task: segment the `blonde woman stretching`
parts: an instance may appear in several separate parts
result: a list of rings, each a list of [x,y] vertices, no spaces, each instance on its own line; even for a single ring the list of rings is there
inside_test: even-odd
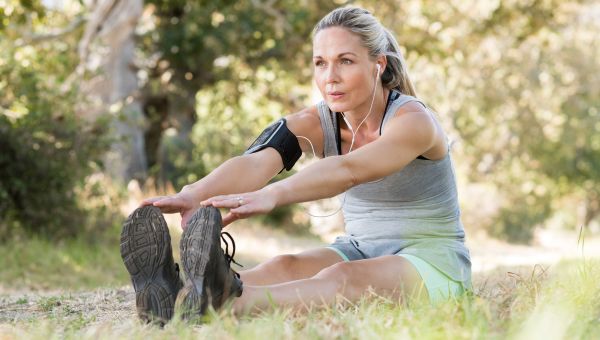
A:
[[[121,252],[135,288],[138,311],[143,319],[159,318],[167,321],[178,308],[186,315],[203,315],[210,305],[219,310],[228,299],[236,313],[269,308],[273,304],[293,307],[334,304],[339,298],[355,302],[368,291],[399,300],[420,294],[435,302],[461,294],[471,286],[470,255],[464,244],[464,230],[461,223],[454,174],[446,136],[432,111],[416,97],[396,39],[366,10],[351,7],[336,9],[325,16],[314,28],[313,47],[314,79],[323,98],[322,102],[290,115],[268,127],[245,153],[227,161],[201,180],[185,187],[178,194],[147,199],[128,219],[123,229]],[[222,228],[236,220],[259,214],[266,214],[278,206],[332,197],[341,194],[342,198],[346,233],[329,246],[276,257],[251,269],[236,273],[229,267],[233,257],[221,249]],[[161,213],[181,213],[184,230],[180,247],[185,282],[181,281],[171,253],[170,239]],[[290,170],[303,151],[323,158],[287,179],[266,185],[282,168]],[[227,209],[223,219],[217,208]]]

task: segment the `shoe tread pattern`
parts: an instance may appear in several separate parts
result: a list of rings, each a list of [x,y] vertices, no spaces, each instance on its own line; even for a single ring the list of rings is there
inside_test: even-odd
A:
[[[217,209],[213,208],[201,208],[192,218],[182,236],[182,240],[180,247],[183,268],[188,278],[195,278],[204,276],[209,259],[207,255],[211,253],[211,248],[214,246],[220,247],[220,241],[215,244],[211,239],[216,239],[220,240],[221,224],[221,218]]]
[[[161,275],[169,270],[163,267],[168,264],[168,258],[172,256],[170,235],[160,209],[152,206],[146,206],[137,209],[131,214],[124,224],[121,236],[120,252],[126,268],[131,276],[133,285],[136,292],[136,305],[140,318],[145,321],[151,321],[155,318],[167,320],[172,317],[175,297],[169,290],[169,284]]]
[[[203,290],[205,289],[204,284],[207,267],[213,247],[219,247],[220,252],[220,235],[222,222],[220,213],[216,208],[210,207],[205,207],[198,210],[189,221],[181,239],[180,248],[182,266],[187,278],[185,287],[179,293],[177,309],[184,309],[184,317],[205,313],[207,306],[207,301],[202,299]],[[218,240],[216,243],[212,240]]]

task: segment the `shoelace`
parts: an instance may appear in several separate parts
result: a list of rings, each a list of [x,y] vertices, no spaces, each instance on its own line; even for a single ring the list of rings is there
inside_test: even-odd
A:
[[[241,267],[243,267],[244,266],[240,264],[234,260],[235,252],[235,242],[232,236],[227,232],[221,232],[221,238],[222,240],[225,244],[225,249],[224,254],[228,262],[228,264],[230,267],[232,262],[237,265]],[[229,252],[229,244],[224,236],[228,237],[232,244],[232,252],[230,256]],[[239,279],[239,275],[238,273],[234,271],[234,272],[238,277]]]

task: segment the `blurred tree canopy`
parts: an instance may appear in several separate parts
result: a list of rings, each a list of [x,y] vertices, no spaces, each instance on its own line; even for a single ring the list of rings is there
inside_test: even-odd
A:
[[[102,120],[92,123],[77,115],[74,109],[77,96],[76,88],[64,88],[60,86],[71,73],[77,61],[74,47],[77,41],[77,36],[70,36],[64,32],[44,32],[44,28],[51,24],[61,28],[73,19],[68,13],[48,12],[40,3],[32,1],[0,1],[0,116],[0,239],[19,230],[60,237],[71,236],[83,231],[89,231],[85,224],[86,208],[79,204],[81,197],[76,194],[77,188],[83,187],[86,177],[98,169],[108,141],[103,135],[105,125]],[[77,24],[68,30],[76,30]]]
[[[600,63],[598,42],[600,5],[592,1],[527,0],[519,1],[396,1],[310,1],[146,0],[135,30],[135,53],[131,67],[135,72],[139,88],[115,100],[125,103],[138,102],[143,114],[144,159],[150,176],[178,188],[200,178],[225,159],[242,151],[268,122],[311,103],[311,31],[316,22],[331,9],[348,3],[368,8],[395,33],[404,51],[418,95],[437,110],[454,144],[455,162],[466,186],[484,183],[488,197],[460,197],[470,207],[465,212],[476,214],[480,204],[493,205],[490,219],[469,219],[472,228],[484,228],[492,234],[514,240],[529,241],[534,227],[556,219],[566,227],[597,225],[600,212],[600,139]],[[38,198],[33,178],[20,176],[19,159],[32,159],[28,167],[63,181],[54,190],[68,198],[90,173],[102,168],[101,154],[107,149],[107,138],[101,135],[105,122],[87,114],[80,84],[102,70],[75,72],[81,61],[76,50],[84,32],[82,26],[95,6],[116,4],[116,0],[80,1],[0,0],[0,143],[2,165],[9,163],[0,180],[1,213],[3,220],[23,220],[23,206],[16,203],[13,192],[28,192]],[[106,120],[121,119],[114,101],[105,103]],[[34,142],[47,135],[62,142]],[[111,24],[111,12],[106,13],[106,25]],[[124,184],[131,178],[119,178]]]

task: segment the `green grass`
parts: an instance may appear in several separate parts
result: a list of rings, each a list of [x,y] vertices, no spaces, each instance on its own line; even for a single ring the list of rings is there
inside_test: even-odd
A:
[[[0,287],[6,289],[18,289],[23,288],[37,290],[57,289],[78,290],[109,286],[123,285],[129,283],[129,278],[121,261],[119,253],[119,243],[117,239],[111,240],[102,240],[98,243],[92,244],[81,239],[70,240],[57,243],[42,239],[33,238],[28,240],[16,240],[0,245]]]
[[[598,339],[600,332],[600,262],[588,260],[569,261],[548,267],[507,268],[474,276],[474,295],[433,306],[426,304],[404,306],[372,295],[349,307],[334,307],[295,314],[288,310],[278,309],[257,315],[237,317],[225,310],[214,312],[206,317],[203,325],[192,325],[175,319],[163,329],[140,324],[135,316],[134,295],[131,288],[114,288],[129,282],[118,254],[118,245],[88,246],[76,242],[54,245],[34,239],[25,243],[2,246],[1,253],[11,255],[3,258],[0,270],[3,285],[30,284],[36,280],[44,281],[31,286],[35,288],[62,288],[58,293],[30,293],[16,292],[0,297],[0,339],[34,339],[63,338],[71,339],[122,338],[147,339],[181,338],[242,339],[517,339]]]

